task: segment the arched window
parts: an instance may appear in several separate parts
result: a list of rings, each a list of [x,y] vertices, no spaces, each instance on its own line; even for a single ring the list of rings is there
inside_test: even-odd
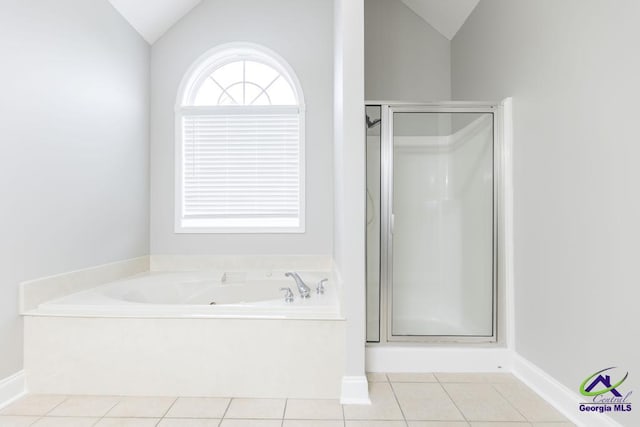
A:
[[[176,112],[177,140],[176,151],[176,232],[226,233],[267,232],[304,232],[304,103],[300,84],[288,64],[276,54],[262,47],[251,44],[234,44],[220,47],[209,52],[194,64],[183,80],[178,97]]]

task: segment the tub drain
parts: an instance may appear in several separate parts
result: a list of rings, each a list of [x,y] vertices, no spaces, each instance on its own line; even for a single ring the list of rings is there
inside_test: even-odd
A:
[[[216,305],[216,302],[214,301],[212,301],[208,304],[211,305]]]

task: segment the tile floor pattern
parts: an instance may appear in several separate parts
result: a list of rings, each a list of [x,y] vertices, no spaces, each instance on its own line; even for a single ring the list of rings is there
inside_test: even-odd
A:
[[[0,427],[288,427],[490,427],[561,427],[573,425],[556,410],[510,374],[402,373],[370,373],[368,376],[372,405],[342,405],[336,400],[270,399],[183,397],[140,397],[29,395],[0,410]]]

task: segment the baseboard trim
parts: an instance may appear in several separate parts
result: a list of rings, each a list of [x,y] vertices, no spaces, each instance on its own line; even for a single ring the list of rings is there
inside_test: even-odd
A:
[[[513,374],[520,380],[532,389],[552,406],[553,406],[572,422],[579,426],[592,427],[621,427],[623,426],[605,414],[591,413],[583,413],[578,410],[578,403],[583,400],[582,397],[556,380],[537,366],[521,356],[517,354],[513,358]]]
[[[366,371],[371,372],[509,372],[511,367],[512,352],[505,348],[440,347],[398,346],[382,345],[380,346],[367,346],[366,351]]]
[[[0,410],[26,394],[26,382],[24,370],[23,370],[0,381]]]
[[[344,376],[342,380],[341,398],[340,400],[341,404],[352,404],[367,405],[371,404],[368,391],[368,382],[366,376]]]

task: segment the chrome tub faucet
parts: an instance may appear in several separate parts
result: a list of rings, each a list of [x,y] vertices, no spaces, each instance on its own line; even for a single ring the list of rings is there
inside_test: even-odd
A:
[[[300,294],[301,298],[309,298],[310,296],[310,289],[304,282],[300,277],[298,273],[294,272],[286,272],[285,275],[287,277],[291,277],[295,280],[298,290]]]

